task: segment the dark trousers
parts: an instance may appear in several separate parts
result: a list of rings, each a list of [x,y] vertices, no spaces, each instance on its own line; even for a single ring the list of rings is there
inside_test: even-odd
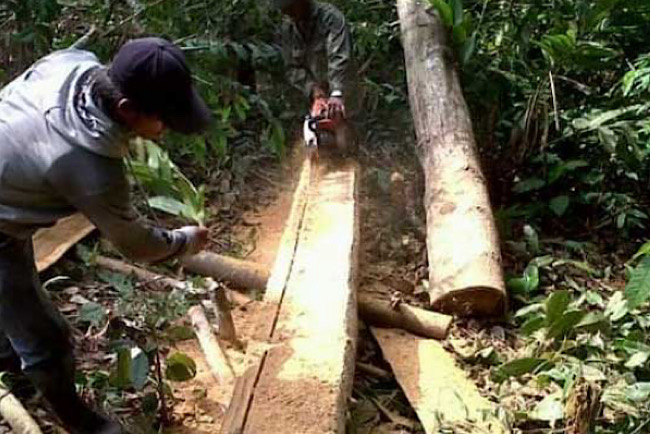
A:
[[[41,286],[35,264],[32,239],[20,240],[0,234],[0,357],[11,357],[16,355],[20,358],[23,371],[40,391],[66,425],[76,427],[73,432],[93,432],[90,427],[102,422],[97,416],[86,407],[76,393],[74,381],[75,366],[70,328],[66,321]]]

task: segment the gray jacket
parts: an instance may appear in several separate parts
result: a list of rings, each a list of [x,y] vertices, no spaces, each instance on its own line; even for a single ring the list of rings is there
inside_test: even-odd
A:
[[[130,192],[123,162],[130,134],[109,118],[93,99],[90,92],[90,72],[102,66],[93,53],[76,49],[68,49],[53,53],[38,61],[0,92],[0,231],[16,238],[29,238],[38,228],[52,225],[59,219],[81,210],[120,251],[135,260],[151,262],[167,259],[182,253],[187,242],[186,236],[180,232],[148,227],[140,223],[130,201]]]

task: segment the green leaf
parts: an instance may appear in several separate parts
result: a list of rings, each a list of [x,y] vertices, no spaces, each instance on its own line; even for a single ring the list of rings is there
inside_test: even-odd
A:
[[[510,291],[514,294],[529,294],[535,292],[539,286],[539,270],[537,266],[532,264],[529,264],[524,271],[523,276],[519,278],[512,278],[507,281],[507,285]]]
[[[197,368],[194,360],[190,357],[183,353],[176,353],[167,358],[166,363],[166,377],[171,381],[176,381],[180,382],[189,380],[195,377]]]
[[[611,321],[615,322],[621,319],[626,316],[629,312],[628,301],[624,299],[623,292],[617,292],[610,298],[606,307],[605,314],[606,316],[610,317]]]
[[[563,216],[567,209],[569,205],[570,201],[569,197],[565,195],[561,195],[554,198],[550,201],[549,206],[552,211],[559,217]]]
[[[511,377],[517,377],[538,371],[545,368],[550,368],[550,364],[547,359],[537,358],[523,358],[521,359],[513,360],[497,368],[492,370],[492,378],[498,382],[502,382]]]
[[[626,396],[630,401],[638,403],[643,402],[645,403],[650,397],[650,382],[638,382],[626,388]]]
[[[550,325],[547,331],[547,337],[553,339],[563,338],[571,332],[586,314],[584,312],[577,310],[572,310],[566,312],[560,317],[552,323]]]
[[[564,415],[564,406],[560,396],[556,394],[547,396],[535,406],[531,415],[533,419],[553,423],[558,420],[563,419]]]
[[[186,211],[186,205],[178,200],[171,197],[161,196],[157,196],[149,199],[148,202],[151,207],[172,215],[181,217]]]
[[[94,302],[88,302],[81,306],[79,313],[79,317],[80,321],[92,324],[93,326],[98,327],[102,326],[105,322],[107,317],[105,308],[99,304]]]
[[[461,46],[459,50],[459,56],[460,64],[463,66],[467,64],[473,55],[476,49],[476,41],[477,37],[476,33],[473,33],[472,36],[466,39]]]
[[[111,385],[120,389],[127,389],[131,384],[131,362],[130,349],[127,347],[122,347],[117,350],[117,365],[115,370],[111,374],[109,380]]]
[[[462,0],[451,0],[451,5],[453,8],[453,23],[455,27],[460,25],[464,20],[463,5]]]
[[[515,193],[524,193],[540,189],[545,186],[546,182],[542,179],[533,177],[523,180],[519,182],[512,188]]]
[[[443,24],[447,27],[452,27],[454,20],[453,15],[453,11],[449,4],[448,4],[443,0],[431,0],[431,3],[438,12],[441,20]]]
[[[544,315],[538,315],[529,319],[521,326],[520,330],[523,334],[528,336],[544,327],[546,322]]]
[[[624,291],[624,295],[630,311],[635,309],[647,301],[650,297],[650,256],[645,256],[632,272]]]
[[[103,281],[109,284],[115,288],[121,295],[126,296],[132,294],[134,290],[134,285],[132,279],[128,276],[122,274],[111,272],[106,270],[102,270],[98,272],[98,277]]]
[[[628,360],[625,364],[625,368],[632,369],[639,368],[645,365],[650,357],[650,353],[641,351],[633,354]]]
[[[145,352],[138,347],[135,347],[130,349],[131,363],[130,378],[132,386],[137,390],[142,390],[146,384],[149,372],[149,361]]]
[[[567,291],[556,291],[551,294],[551,296],[546,300],[545,307],[547,323],[549,326],[556,322],[559,318],[560,319],[566,310],[570,303],[571,299],[570,293]]]

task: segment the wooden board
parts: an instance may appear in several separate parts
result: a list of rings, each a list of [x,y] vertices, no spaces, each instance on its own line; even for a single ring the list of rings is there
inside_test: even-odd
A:
[[[37,269],[40,273],[45,270],[55,263],[72,247],[92,232],[95,228],[87,218],[81,214],[74,214],[72,216],[59,220],[55,226],[37,231],[33,238],[34,249],[36,261]]]
[[[464,371],[457,366],[453,358],[438,341],[419,337],[397,329],[382,329],[373,327],[372,332],[379,344],[385,359],[389,362],[397,380],[417,414],[427,434],[437,434],[442,426],[441,421],[452,424],[457,423],[465,427],[469,424],[476,429],[471,432],[482,433],[504,433],[503,429],[491,416],[492,404],[480,395],[475,385],[467,377]]]
[[[294,200],[294,205],[267,288],[268,315],[262,315],[259,337],[267,340],[252,346],[249,351],[255,360],[236,386],[235,395],[227,413],[221,433],[344,433],[346,401],[351,391],[356,343],[356,282],[358,223],[356,200],[357,166],[352,163],[320,173],[307,173],[312,180],[307,184],[299,183]]]

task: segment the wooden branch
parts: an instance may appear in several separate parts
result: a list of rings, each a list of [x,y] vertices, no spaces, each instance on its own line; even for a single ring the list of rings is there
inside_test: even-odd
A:
[[[357,370],[364,373],[382,380],[386,380],[392,378],[391,373],[385,370],[370,364],[365,363],[361,362],[357,362],[356,365]]]
[[[0,414],[12,428],[12,432],[16,434],[42,434],[40,427],[38,425],[25,409],[18,399],[6,388],[0,384]]]
[[[234,371],[224,351],[215,336],[205,314],[205,312],[201,306],[193,306],[188,312],[189,317],[191,318],[192,324],[209,367],[213,375],[218,382],[229,384],[234,381],[235,375]]]
[[[398,304],[395,310],[392,308],[389,302],[382,301],[366,294],[360,294],[358,298],[358,305],[359,315],[362,320],[373,326],[388,328],[399,328],[420,336],[438,339],[445,339],[449,331],[452,320],[451,316],[425,310],[403,303]]]
[[[96,264],[101,267],[124,275],[131,276],[140,281],[155,282],[165,286],[177,289],[183,289],[187,288],[187,284],[179,280],[164,276],[136,266],[114,259],[102,256],[98,256],[96,260]]]
[[[506,294],[502,271],[499,241],[484,177],[480,167],[469,113],[458,78],[453,54],[447,43],[447,32],[437,15],[426,11],[428,3],[415,0],[398,0],[398,13],[401,25],[410,103],[417,135],[418,156],[425,175],[425,205],[427,220],[427,246],[429,261],[429,286],[432,305],[438,310],[465,316],[497,316],[503,314],[506,306]]]
[[[211,277],[219,281],[226,281],[236,287],[246,289],[265,289],[269,275],[269,271],[264,267],[253,262],[236,259],[205,251],[196,255],[182,259],[181,262],[186,269],[194,273],[205,276]]]

